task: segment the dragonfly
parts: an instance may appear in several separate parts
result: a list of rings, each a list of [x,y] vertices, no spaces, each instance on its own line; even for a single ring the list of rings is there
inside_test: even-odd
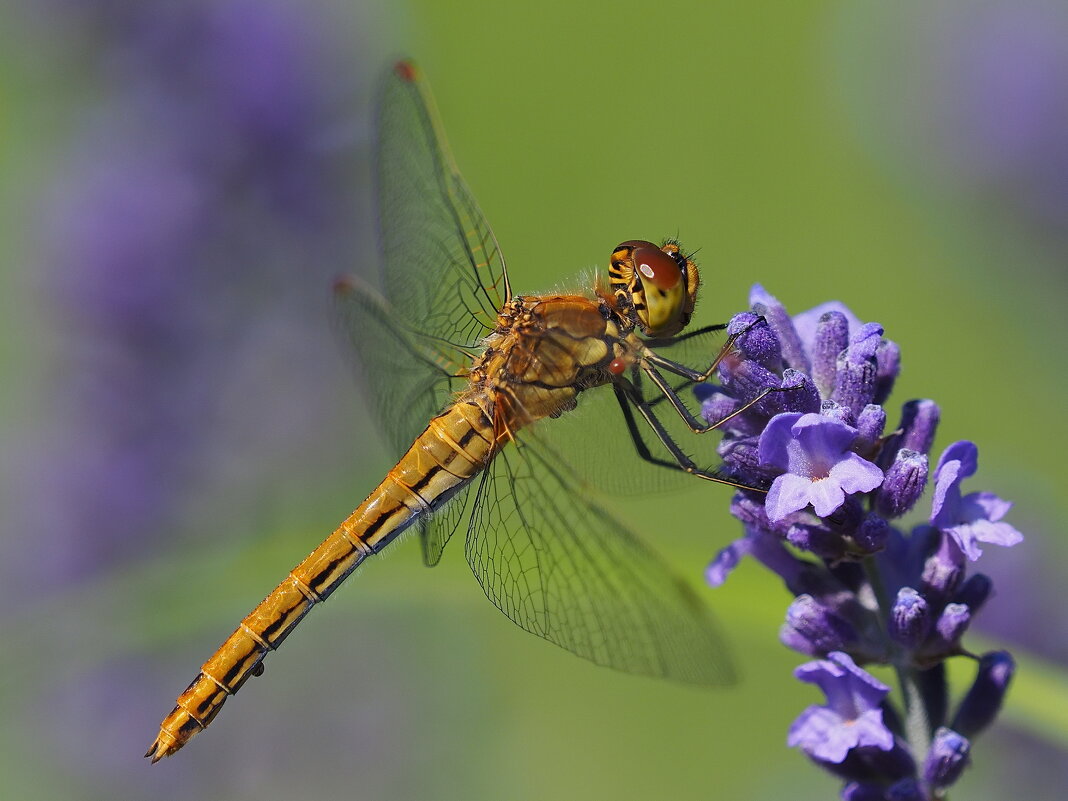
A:
[[[281,645],[313,607],[327,599],[363,563],[415,525],[426,565],[437,564],[449,539],[466,518],[466,559],[489,599],[518,626],[592,662],[630,672],[697,684],[730,682],[731,666],[712,619],[695,593],[649,548],[584,491],[582,477],[569,467],[563,444],[542,433],[558,418],[572,411],[589,390],[612,393],[640,458],[657,466],[738,488],[762,491],[694,463],[662,422],[661,409],[678,415],[690,432],[703,433],[723,424],[698,420],[679,396],[681,386],[708,380],[745,330],[727,337],[706,369],[693,369],[657,351],[726,327],[721,324],[682,334],[692,317],[699,284],[698,266],[674,241],[625,240],[611,254],[608,278],[584,294],[513,295],[502,250],[450,154],[431,96],[414,62],[396,63],[379,90],[375,160],[385,284],[382,294],[355,278],[340,279],[335,289],[340,318],[374,387],[373,408],[403,455],[367,499],[258,605],[205,663],[164,720],[146,756],[154,762],[173,754],[212,722],[227,699],[263,670],[264,657]],[[775,390],[762,390],[738,411],[743,411]],[[603,472],[628,471],[617,463]]]

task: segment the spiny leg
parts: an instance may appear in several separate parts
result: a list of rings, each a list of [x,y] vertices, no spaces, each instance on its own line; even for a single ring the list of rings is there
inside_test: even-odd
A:
[[[699,468],[693,460],[684,453],[665,428],[631,382],[625,379],[619,379],[613,385],[630,433],[640,457],[644,460],[656,465],[682,471],[702,479],[743,489],[766,493],[768,489],[750,485],[738,480],[727,478],[713,471]],[[638,410],[675,461],[672,462],[653,456],[642,439],[631,410],[631,405]]]
[[[644,360],[697,383],[706,381],[727,355],[732,351],[737,340],[757,325],[766,324],[764,317],[759,317],[739,331],[728,336],[726,341],[715,358],[706,370],[700,371],[661,356],[651,349],[657,340],[650,340],[644,350],[643,355]],[[727,327],[726,323],[713,326],[708,326],[692,333],[696,334],[704,333],[710,330],[721,330]],[[672,342],[678,342],[685,339],[686,335],[679,337],[673,338]]]
[[[640,364],[641,368],[657,386],[662,394],[651,403],[667,400],[679,414],[693,433],[704,433],[718,428],[749,409],[772,393],[791,391],[797,387],[776,387],[766,388],[726,417],[712,423],[702,422],[692,413],[679,396],[677,388],[672,387],[656,367],[660,367],[684,378],[690,383],[701,383],[708,380],[712,373],[733,349],[734,345],[740,337],[758,325],[767,324],[762,315],[737,332],[730,335],[709,367],[703,373],[661,356],[646,346]],[[728,325],[721,324],[698,329],[695,334],[724,329]],[[681,341],[686,335],[672,340]]]
[[[728,327],[727,323],[707,325],[680,335],[672,337],[651,338],[644,340],[646,347],[655,348],[669,347],[683,342],[692,338],[706,334],[724,330]]]
[[[677,461],[670,461],[654,456],[649,449],[641,435],[631,407],[632,400],[627,391],[616,382],[613,389],[625,421],[628,430],[639,457],[645,461],[658,466],[676,470],[683,469]],[[631,386],[631,388],[638,395],[638,390]]]
[[[689,409],[664,377],[651,365],[644,365],[643,370],[660,390],[664,397],[682,418],[693,433],[701,434],[718,428],[749,409],[772,393],[791,392],[798,387],[794,386],[786,387],[767,387],[737,409],[720,420],[710,423],[701,422]]]

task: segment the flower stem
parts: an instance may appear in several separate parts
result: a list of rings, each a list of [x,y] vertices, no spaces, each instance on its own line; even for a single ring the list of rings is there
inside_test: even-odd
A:
[[[874,594],[886,646],[890,652],[897,676],[905,713],[905,733],[911,750],[918,762],[922,761],[930,747],[930,731],[929,718],[920,688],[916,670],[908,664],[908,655],[889,638],[889,620],[890,600],[887,595],[886,587],[874,557],[868,557],[863,562],[865,572]]]

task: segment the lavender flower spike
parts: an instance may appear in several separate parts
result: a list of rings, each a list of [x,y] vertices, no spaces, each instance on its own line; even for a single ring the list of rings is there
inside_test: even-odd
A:
[[[843,782],[842,801],[939,801],[969,763],[972,737],[989,725],[1002,705],[1015,667],[1010,655],[1001,651],[982,656],[974,685],[955,710],[950,708],[946,660],[974,657],[961,638],[993,592],[991,579],[968,571],[983,542],[1011,546],[1023,537],[1002,518],[1011,505],[991,493],[961,494],[960,483],[977,471],[977,448],[968,441],[948,447],[935,467],[929,455],[942,411],[932,399],[904,403],[899,426],[887,432],[888,409],[884,406],[900,368],[900,350],[877,323],[864,323],[840,302],[829,302],[792,317],[763,287],[755,286],[749,298],[753,310],[736,315],[727,330],[744,331],[731,358],[720,361],[717,385],[695,388],[705,418],[723,433],[718,451],[728,469],[748,488],[735,494],[730,513],[744,525],[745,535],[722,550],[706,571],[707,583],[719,587],[743,556],[750,556],[781,578],[792,599],[779,638],[788,648],[818,659],[795,670],[798,679],[818,685],[827,696],[827,704],[808,707],[792,724],[787,741]],[[930,521],[905,529],[897,522],[914,507],[933,478],[933,499]],[[895,666],[901,698],[891,700],[888,689],[856,663]],[[747,403],[768,387],[798,387],[790,393]]]
[[[963,479],[974,475],[977,469],[977,447],[969,441],[960,441],[949,446],[942,454],[935,475],[935,489],[932,505],[931,524],[951,536],[972,562],[981,556],[980,542],[1010,547],[1022,541],[1023,535],[1008,523],[999,522],[1013,505],[990,492],[978,492],[961,497],[960,484]]]
[[[856,429],[818,414],[783,413],[773,418],[759,438],[760,463],[784,470],[783,474],[775,479],[767,495],[766,508],[769,521],[776,522],[811,504],[819,517],[827,517],[843,505],[847,494],[872,491],[883,482],[883,474],[878,467],[849,450],[857,433]]]
[[[889,692],[889,688],[856,666],[851,657],[841,652],[831,652],[826,659],[804,664],[795,669],[795,676],[802,681],[817,684],[827,696],[827,706],[811,706],[798,717],[790,728],[787,742],[790,747],[799,747],[812,758],[832,763],[842,763],[851,749],[859,747],[872,747],[887,752],[894,747],[894,736],[884,723],[880,704]]]

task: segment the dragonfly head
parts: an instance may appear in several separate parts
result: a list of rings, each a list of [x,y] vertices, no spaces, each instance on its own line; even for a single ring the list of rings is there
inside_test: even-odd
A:
[[[681,253],[678,242],[669,241],[660,246],[645,240],[631,240],[619,244],[612,253],[609,272],[611,294],[618,310],[631,318],[646,335],[657,337],[669,337],[678,334],[689,322],[693,312],[699,281],[697,265]]]

